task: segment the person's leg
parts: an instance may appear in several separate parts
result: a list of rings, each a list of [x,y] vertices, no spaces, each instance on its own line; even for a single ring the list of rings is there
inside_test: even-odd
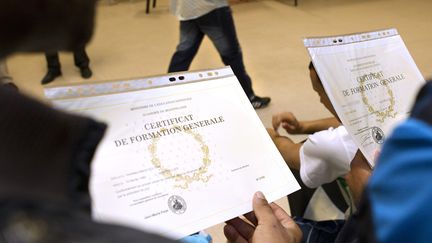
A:
[[[85,50],[85,48],[81,48],[73,52],[74,58],[75,67],[76,65],[80,70],[81,76],[84,78],[89,78],[92,76],[92,72],[89,66],[90,59],[89,58]]]
[[[89,62],[90,62],[89,58],[84,48],[81,48],[73,52],[74,59],[74,63],[78,68],[87,67],[89,66]]]
[[[0,86],[6,85],[4,86],[15,89],[18,89],[16,85],[13,82],[12,78],[9,74],[6,62],[5,60],[0,60]]]
[[[47,62],[48,71],[47,73],[44,77],[41,82],[43,84],[47,84],[51,82],[56,78],[61,75],[61,65],[59,59],[58,52],[52,52],[48,53],[45,53],[45,57]]]
[[[50,53],[46,52],[48,53],[45,53],[45,57],[47,62],[48,71],[50,71],[59,72],[61,69],[61,64],[60,64],[58,52],[54,52]]]
[[[294,169],[291,169],[291,171],[299,184],[300,184],[301,189],[293,193],[292,193],[287,196],[288,200],[289,208],[290,208],[291,216],[303,217],[305,213],[310,201],[316,189],[313,189],[309,188],[302,182],[299,171]]]
[[[334,243],[338,235],[345,223],[345,220],[335,220],[317,221],[306,219],[299,217],[293,217],[293,219],[302,231],[303,234],[302,243]]]
[[[12,79],[9,74],[6,63],[4,60],[0,60],[0,84],[4,84],[11,83],[12,81]]]
[[[204,35],[199,29],[194,20],[187,21],[180,21],[180,41],[176,48],[176,52],[174,53],[172,57],[169,65],[168,72],[175,72],[184,71],[188,70],[192,61],[196,54],[203,39]]]
[[[245,92],[249,97],[254,95],[252,88],[251,80],[245,69],[240,45],[237,38],[234,22],[231,13],[231,9],[228,7],[222,7],[211,12],[201,17],[197,20],[201,29],[210,39],[216,48],[221,57],[222,60],[225,65],[230,65],[241,84]]]
[[[238,40],[230,7],[222,7],[211,12],[197,19],[197,21],[201,29],[210,39],[218,51],[224,64],[226,65],[230,65],[234,72],[247,96],[248,96],[255,108],[261,108],[266,106],[270,102],[270,98],[262,98],[254,95],[251,79],[247,73],[244,64],[241,48]]]

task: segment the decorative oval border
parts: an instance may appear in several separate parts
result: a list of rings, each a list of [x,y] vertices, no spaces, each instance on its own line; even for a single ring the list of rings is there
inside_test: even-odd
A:
[[[180,174],[174,174],[171,170],[167,169],[162,165],[161,160],[157,156],[157,145],[161,137],[153,138],[151,143],[148,147],[151,157],[152,164],[156,167],[165,178],[174,178],[176,182],[183,182],[175,186],[183,189],[187,189],[192,182],[197,181],[208,182],[212,175],[204,175],[208,172],[208,168],[211,164],[211,161],[209,153],[209,149],[203,140],[201,135],[192,131],[193,129],[185,130],[178,126],[173,126],[173,128],[180,128],[180,130],[191,136],[199,143],[203,156],[202,160],[203,166],[199,167],[198,171],[194,172],[192,176],[188,175]],[[161,132],[168,129],[164,128],[160,130]]]
[[[367,106],[368,111],[372,114],[376,114],[378,118],[377,121],[381,123],[385,122],[384,121],[387,117],[394,118],[397,114],[398,113],[394,111],[395,100],[393,92],[389,86],[388,82],[383,82],[383,80],[376,78],[380,81],[380,85],[384,85],[390,98],[390,103],[387,108],[383,111],[377,111],[369,102],[368,98],[365,93],[365,91],[361,90],[361,94],[363,103]],[[364,86],[365,82],[365,80],[363,80],[359,82],[361,86]]]

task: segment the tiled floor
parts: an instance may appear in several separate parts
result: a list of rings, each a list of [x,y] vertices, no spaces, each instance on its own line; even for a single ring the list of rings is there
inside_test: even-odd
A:
[[[307,66],[310,58],[302,44],[302,37],[350,33],[392,27],[398,29],[421,72],[426,76],[431,75],[432,51],[432,16],[430,12],[432,0],[299,0],[299,7],[292,6],[293,0],[263,1],[250,1],[232,6],[238,34],[243,51],[246,67],[253,80],[254,88],[259,95],[267,95],[272,97],[272,103],[268,108],[257,111],[265,126],[270,126],[272,113],[283,111],[292,111],[301,119],[311,119],[324,117],[329,115],[312,90],[308,79]],[[100,3],[97,19],[97,24],[94,37],[88,48],[94,75],[90,80],[108,80],[161,74],[166,72],[169,60],[174,50],[178,37],[178,22],[168,11],[168,0],[159,0],[156,7],[149,16],[145,14],[145,0],[119,0],[112,6],[105,0]],[[40,81],[47,70],[43,54],[19,54],[8,59],[10,71],[18,86],[25,92],[43,100],[43,91]],[[223,66],[216,51],[209,41],[205,40],[192,65],[192,69],[203,69]],[[63,77],[58,79],[54,84],[82,81],[70,54],[61,54]],[[216,243],[225,242],[220,225],[209,229]],[[299,140],[305,137],[299,136],[292,139]],[[286,205],[286,199],[279,201]]]

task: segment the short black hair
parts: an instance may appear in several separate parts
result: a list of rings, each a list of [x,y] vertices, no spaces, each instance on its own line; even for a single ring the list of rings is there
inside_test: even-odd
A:
[[[314,66],[312,61],[311,60],[308,66],[309,70],[311,71],[312,70],[316,72],[316,70]],[[323,86],[320,78],[317,72],[316,74],[318,78],[319,83],[322,87]]]
[[[315,68],[311,60],[308,67],[310,71],[311,70],[313,70],[311,69],[315,70]]]

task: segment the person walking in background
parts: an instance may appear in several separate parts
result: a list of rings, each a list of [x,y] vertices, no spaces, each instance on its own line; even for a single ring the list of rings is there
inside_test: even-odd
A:
[[[265,107],[270,103],[271,99],[268,97],[259,97],[253,92],[251,79],[245,69],[240,45],[238,41],[232,14],[227,0],[198,0],[194,1],[176,0],[171,0],[171,10],[176,17],[180,20],[180,41],[172,58],[169,65],[168,72],[176,72],[188,70],[192,61],[196,54],[205,35],[207,35],[216,48],[222,60],[225,65],[230,65],[254,108],[257,109]]]
[[[45,55],[47,61],[48,71],[44,77],[41,82],[43,84],[47,84],[53,81],[62,74],[61,71],[61,64],[60,64],[58,52],[46,52]],[[92,76],[92,72],[89,66],[90,61],[88,56],[84,48],[73,51],[75,67],[76,65],[80,70],[81,77],[87,79]]]

